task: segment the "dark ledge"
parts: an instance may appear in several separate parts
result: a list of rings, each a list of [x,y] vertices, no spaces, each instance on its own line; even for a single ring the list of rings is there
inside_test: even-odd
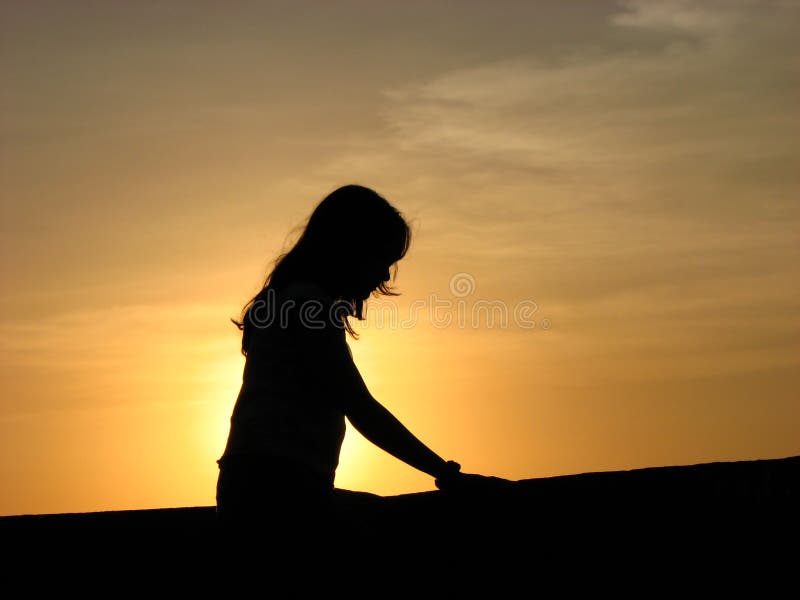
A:
[[[769,562],[771,578],[780,577],[781,559],[797,559],[798,520],[797,508],[800,497],[800,457],[664,467],[519,480],[494,490],[464,494],[446,494],[436,491],[386,497],[386,511],[371,524],[366,536],[357,532],[338,535],[334,543],[337,549],[358,547],[361,561],[379,559],[384,566],[403,559],[418,565],[405,568],[409,588],[418,568],[435,576],[441,561],[455,562],[485,583],[503,571],[506,583],[530,582],[532,568],[542,577],[553,560],[584,568],[591,564],[617,564],[623,567],[679,568],[720,562],[733,570],[742,564],[752,576],[755,564]],[[80,541],[95,552],[93,560],[127,555],[115,563],[142,572],[189,557],[194,570],[207,568],[216,573],[238,544],[229,544],[211,506],[162,509],[0,517],[0,537],[8,548],[22,548],[30,541],[37,550],[17,553],[17,559],[42,561],[42,547],[54,555]],[[274,541],[257,536],[242,548],[261,548],[274,554]],[[447,588],[451,593],[469,591],[469,582],[461,580]],[[341,550],[350,569],[353,555]],[[86,562],[86,549],[77,553]]]
[[[469,509],[474,523],[494,516],[496,510],[520,510],[535,521],[535,514],[544,508],[557,512],[566,512],[578,508],[583,512],[643,510],[650,508],[684,513],[695,510],[735,508],[743,510],[755,510],[775,508],[800,501],[800,455],[786,458],[647,468],[624,471],[599,472],[512,481],[508,486],[460,495],[452,493],[446,502],[441,491],[429,491],[385,497],[390,513],[396,517],[405,516],[423,520],[440,517],[439,510]],[[216,526],[215,510],[213,506],[13,516],[0,517],[0,530],[97,527],[108,528],[212,528]]]

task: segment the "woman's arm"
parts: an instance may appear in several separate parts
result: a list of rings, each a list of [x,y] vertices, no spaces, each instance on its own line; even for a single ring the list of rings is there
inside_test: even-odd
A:
[[[317,338],[317,360],[321,371],[319,375],[328,381],[332,395],[345,415],[356,430],[372,443],[411,466],[438,479],[447,479],[461,468],[455,462],[445,460],[424,444],[415,436],[389,411],[375,399],[369,391],[349,352],[346,342],[341,338],[337,341],[321,331]]]
[[[434,477],[436,487],[443,491],[462,493],[497,493],[508,489],[511,484],[509,480],[492,476],[460,473],[460,464],[453,461],[446,461],[430,449],[417,438],[395,417],[370,394],[351,358],[347,367],[343,368],[352,387],[344,402],[344,411],[353,426],[366,438],[389,453],[413,467]]]
[[[435,478],[436,487],[443,491],[476,493],[481,492],[497,492],[506,489],[510,482],[501,478],[461,473],[458,463],[444,460],[422,443],[395,417],[366,391],[366,386],[363,387],[365,394],[354,396],[346,413],[353,426],[368,439],[397,458]]]
[[[351,423],[364,437],[390,454],[417,469],[437,479],[446,479],[460,468],[455,463],[446,461],[425,445],[415,436],[389,411],[375,399],[364,387],[363,392],[350,397],[345,408],[345,414]]]

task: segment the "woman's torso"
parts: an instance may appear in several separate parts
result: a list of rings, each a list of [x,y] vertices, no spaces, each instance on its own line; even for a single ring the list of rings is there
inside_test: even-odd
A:
[[[284,460],[332,488],[345,431],[345,422],[337,392],[326,372],[326,356],[333,352],[349,352],[342,328],[334,326],[324,318],[331,301],[318,288],[309,284],[292,285],[282,292],[267,290],[257,311],[251,313],[255,323],[250,334],[242,383],[233,412],[227,446],[220,462],[242,459]],[[315,317],[302,316],[311,303],[322,307]]]

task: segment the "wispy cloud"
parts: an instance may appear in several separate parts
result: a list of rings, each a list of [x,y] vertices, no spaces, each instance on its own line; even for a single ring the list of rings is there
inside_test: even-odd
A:
[[[793,141],[797,126],[792,95],[798,83],[797,54],[793,28],[784,25],[800,16],[796,3],[741,3],[629,2],[630,10],[615,17],[608,27],[644,28],[670,24],[674,33],[672,41],[656,52],[650,49],[608,50],[601,46],[555,63],[533,56],[457,70],[430,81],[387,91],[386,116],[399,148],[456,153],[463,158],[491,156],[534,168],[568,170],[570,178],[578,177],[587,172],[617,175],[682,160],[688,167],[701,156],[717,164],[752,159],[766,152],[775,157],[797,148]],[[749,18],[755,10],[772,13],[769,20]],[[687,30],[695,34],[690,39],[682,34]],[[783,52],[794,46],[795,54]]]
[[[627,10],[614,16],[612,22],[617,25],[634,27],[659,28],[704,33],[725,30],[740,23],[746,17],[746,11],[763,9],[769,2],[759,2],[755,0],[704,0],[700,2],[689,0],[620,0],[620,4]],[[774,6],[782,3],[770,3]]]

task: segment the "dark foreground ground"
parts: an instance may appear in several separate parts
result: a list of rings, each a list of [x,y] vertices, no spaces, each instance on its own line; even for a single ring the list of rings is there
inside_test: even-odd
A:
[[[72,586],[85,591],[94,586],[108,594],[147,589],[231,594],[238,588],[265,597],[510,597],[538,595],[538,585],[557,585],[561,595],[588,587],[610,593],[638,590],[637,597],[692,590],[718,596],[724,590],[770,598],[772,588],[789,582],[795,592],[800,565],[799,512],[800,502],[800,456],[779,459],[702,464],[520,480],[494,490],[453,495],[429,492],[386,497],[383,510],[363,524],[326,535],[295,540],[288,546],[262,530],[245,530],[233,535],[218,523],[213,506],[93,513],[0,517],[0,541],[3,545],[5,581],[21,578],[26,594],[55,585],[64,592]]]

